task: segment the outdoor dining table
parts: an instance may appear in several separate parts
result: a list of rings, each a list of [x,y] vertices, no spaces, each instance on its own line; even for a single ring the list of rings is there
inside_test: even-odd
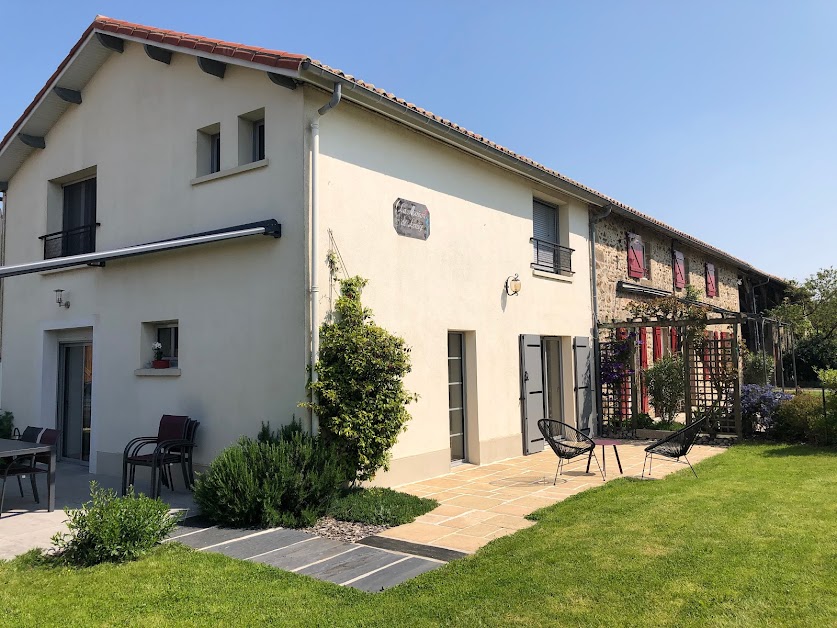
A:
[[[594,438],[593,441],[596,446],[602,445],[602,472],[606,477],[606,470],[605,447],[612,445],[620,473],[623,474],[621,463],[616,445],[622,444],[622,441],[616,439]],[[591,459],[592,459],[592,451],[588,458],[587,471],[589,473]]]
[[[48,511],[51,512],[55,510],[55,488],[56,466],[56,454],[54,445],[34,443],[20,440],[4,439],[0,439],[0,458],[14,458],[20,456],[30,456],[34,454],[49,453],[48,480],[47,484],[48,498]]]

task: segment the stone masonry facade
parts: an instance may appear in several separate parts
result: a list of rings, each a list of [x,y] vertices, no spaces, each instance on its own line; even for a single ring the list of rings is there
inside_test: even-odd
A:
[[[645,298],[639,295],[617,292],[617,286],[620,281],[685,295],[685,289],[674,289],[672,250],[676,249],[684,254],[688,284],[698,289],[701,301],[735,312],[739,311],[738,271],[734,266],[720,259],[709,256],[657,231],[612,214],[596,224],[596,246],[595,257],[597,280],[599,322],[609,322],[625,320],[629,315],[627,307],[630,303]],[[635,279],[628,275],[628,233],[639,235],[645,247],[645,255],[650,258],[650,277]],[[717,280],[717,297],[706,297],[705,266],[707,262],[715,265]]]

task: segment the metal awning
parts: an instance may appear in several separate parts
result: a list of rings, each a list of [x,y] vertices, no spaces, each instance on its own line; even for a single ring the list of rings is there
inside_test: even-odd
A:
[[[71,267],[95,264],[103,265],[107,261],[221,241],[256,235],[264,235],[279,238],[281,234],[281,225],[274,219],[262,221],[160,241],[117,249],[56,258],[37,262],[0,267],[0,278]]]

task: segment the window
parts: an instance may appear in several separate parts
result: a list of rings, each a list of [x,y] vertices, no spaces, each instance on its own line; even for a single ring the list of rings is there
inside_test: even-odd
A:
[[[566,274],[571,273],[571,256],[572,250],[559,244],[558,208],[534,199],[533,204],[533,236],[531,240],[533,247],[533,261],[531,266],[536,269],[554,273]]]
[[[238,166],[260,161],[266,159],[265,109],[261,108],[242,115],[238,117]]]
[[[178,358],[178,323],[167,323],[165,324],[160,324],[156,326],[156,341],[162,345],[163,359],[172,361],[175,366]]]
[[[706,263],[705,268],[706,290],[706,295],[711,298],[717,296],[717,281],[716,270],[714,264]]]
[[[215,173],[220,172],[221,168],[221,135],[220,122],[203,128],[197,131],[197,162],[196,175],[199,177]]]
[[[628,277],[639,279],[645,277],[647,271],[645,249],[642,239],[639,235],[632,233],[627,233],[627,243]]]
[[[673,258],[672,262],[673,280],[675,289],[683,289],[687,283],[687,277],[684,253],[673,249],[672,254]]]
[[[265,127],[264,118],[253,123],[253,161],[259,161],[265,159]]]
[[[49,191],[47,214],[47,223],[53,232],[40,237],[44,247],[44,259],[51,259],[63,256],[78,255],[95,251],[96,209],[97,190],[96,185],[96,177],[68,183],[50,182],[55,192]]]

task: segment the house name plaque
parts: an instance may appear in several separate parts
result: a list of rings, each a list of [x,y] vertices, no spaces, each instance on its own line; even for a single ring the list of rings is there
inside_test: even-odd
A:
[[[394,228],[399,235],[424,240],[428,240],[430,233],[430,214],[429,210],[425,205],[404,199],[398,197],[393,206],[393,214]]]

